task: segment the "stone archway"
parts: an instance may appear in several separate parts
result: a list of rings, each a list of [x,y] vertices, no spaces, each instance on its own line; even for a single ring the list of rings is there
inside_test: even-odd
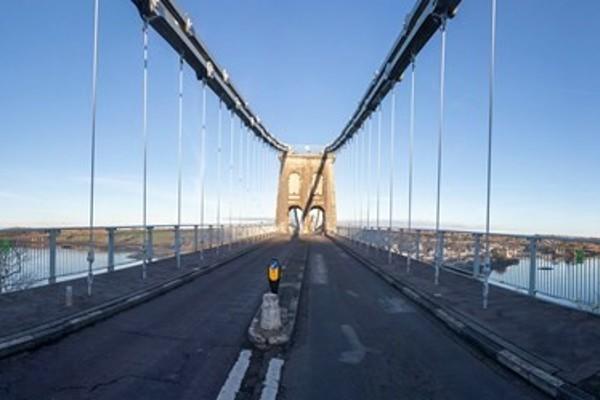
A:
[[[280,157],[281,163],[277,202],[276,224],[281,232],[289,232],[289,211],[296,207],[302,210],[301,233],[309,233],[310,211],[316,208],[323,212],[323,229],[327,232],[334,232],[336,228],[336,208],[334,182],[333,165],[335,158],[333,154],[305,154],[285,153]]]
[[[299,207],[293,206],[288,209],[288,233],[297,234],[301,233],[303,230],[303,210]]]
[[[324,210],[320,206],[316,206],[311,208],[311,209],[308,213],[308,217],[306,221],[307,225],[306,230],[311,233],[321,234],[325,232],[326,220],[326,215]]]

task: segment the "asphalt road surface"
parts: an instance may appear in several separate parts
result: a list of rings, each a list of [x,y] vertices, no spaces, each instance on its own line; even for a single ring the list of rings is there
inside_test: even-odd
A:
[[[195,399],[215,400],[246,339],[246,330],[259,304],[262,293],[267,290],[265,266],[273,255],[283,258],[300,245],[279,240],[278,242],[251,253],[192,282],[142,305],[124,312],[45,347],[0,361],[0,399]]]
[[[513,375],[479,356],[454,338],[451,332],[426,315],[396,290],[372,273],[327,239],[314,241],[312,247],[294,344],[286,357],[278,399],[345,399],[531,399],[544,398],[537,390],[528,386]]]

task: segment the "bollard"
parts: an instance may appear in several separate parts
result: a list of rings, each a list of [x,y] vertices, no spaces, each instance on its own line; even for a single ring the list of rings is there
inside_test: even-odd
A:
[[[67,307],[71,307],[73,304],[73,294],[72,285],[71,287],[70,285],[65,287],[65,306]]]
[[[194,225],[194,253],[197,253],[198,251],[198,225]]]
[[[262,300],[261,311],[260,325],[261,329],[266,330],[276,330],[281,329],[282,325],[281,318],[281,314],[278,299],[278,295],[271,293],[265,293]]]

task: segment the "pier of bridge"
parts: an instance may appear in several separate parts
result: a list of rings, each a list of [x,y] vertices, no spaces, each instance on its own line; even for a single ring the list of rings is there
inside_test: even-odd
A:
[[[290,227],[290,211],[294,209],[300,210],[301,218],[299,225],[304,233],[309,233],[310,229],[309,219],[311,210],[318,209],[323,212],[324,226],[326,232],[334,233],[337,225],[337,215],[335,193],[334,164],[335,156],[329,153],[321,154],[299,154],[292,152],[280,155],[281,164],[279,176],[275,224],[281,232],[289,233]]]

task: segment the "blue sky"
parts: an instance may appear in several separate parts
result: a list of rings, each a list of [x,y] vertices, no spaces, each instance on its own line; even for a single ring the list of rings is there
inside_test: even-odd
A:
[[[600,78],[597,73],[600,57],[593,21],[600,17],[600,2],[584,0],[575,3],[564,0],[499,0],[492,222],[493,230],[600,236],[599,138]],[[191,14],[197,32],[271,131],[287,143],[327,143],[340,131],[401,28],[412,1],[211,1],[179,0],[180,6]],[[0,26],[0,48],[4,58],[0,70],[0,134],[3,140],[0,149],[0,226],[85,224],[87,220],[91,77],[92,1],[68,0],[57,2],[26,0],[4,4],[4,21]],[[98,109],[98,224],[136,224],[141,222],[141,21],[130,1],[101,0],[101,10]],[[442,227],[480,228],[484,223],[487,78],[489,52],[489,1],[464,0],[458,14],[448,27],[447,90],[442,201]],[[175,219],[178,56],[153,32],[150,36],[150,222],[171,224]],[[435,158],[440,41],[437,34],[418,57],[415,183],[415,219],[421,226],[432,223],[435,209]],[[191,71],[186,68],[184,103],[184,222],[198,222],[198,144],[201,90]],[[404,224],[406,208],[409,79],[397,86],[395,219]],[[233,205],[234,215],[244,211],[251,216],[273,216],[277,159],[265,152],[253,168],[260,171],[261,194],[246,193],[236,184]],[[209,95],[207,205],[208,221],[215,218],[217,191],[216,151],[217,99]],[[353,205],[359,201],[345,151],[337,160],[339,219],[353,217]],[[389,98],[383,105],[384,172],[389,170]],[[382,181],[382,215],[387,215],[387,174]],[[228,186],[221,186],[224,216],[228,208]],[[374,180],[361,186],[362,192],[374,193]],[[224,148],[228,148],[228,131],[224,130]],[[225,161],[222,174],[227,182]]]

